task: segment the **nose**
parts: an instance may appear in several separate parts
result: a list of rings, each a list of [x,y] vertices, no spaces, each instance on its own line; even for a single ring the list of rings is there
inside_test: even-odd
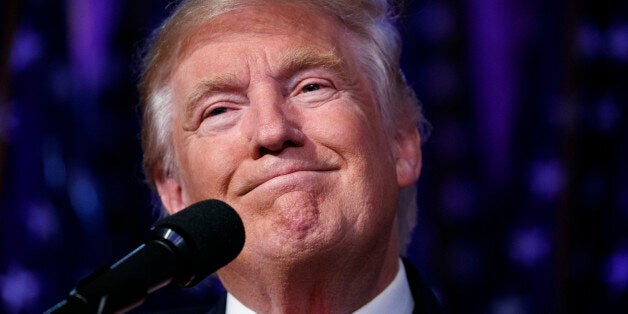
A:
[[[248,138],[251,154],[254,159],[260,158],[267,154],[278,155],[287,148],[303,146],[305,137],[301,130],[298,122],[297,115],[286,101],[281,93],[275,93],[271,91],[265,91],[256,95],[250,94],[250,106],[247,113],[247,117],[243,124],[244,132]]]

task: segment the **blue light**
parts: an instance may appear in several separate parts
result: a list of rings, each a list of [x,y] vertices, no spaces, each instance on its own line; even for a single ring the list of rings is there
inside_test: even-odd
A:
[[[95,183],[89,175],[81,170],[79,170],[76,175],[70,179],[70,199],[74,209],[82,224],[88,230],[100,229],[102,226],[102,208]]]
[[[15,313],[30,312],[34,310],[32,307],[36,302],[40,295],[41,289],[41,285],[40,280],[36,274],[28,270],[23,268],[19,265],[12,265],[5,274],[0,275],[0,290],[6,313]]]

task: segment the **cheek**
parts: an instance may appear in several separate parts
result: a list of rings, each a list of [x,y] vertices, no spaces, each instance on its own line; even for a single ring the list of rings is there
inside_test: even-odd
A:
[[[392,165],[392,152],[384,131],[379,115],[374,112],[365,112],[361,106],[366,105],[354,104],[356,105],[343,107],[328,114],[317,117],[314,132],[333,149],[349,158],[350,157],[356,158],[362,160],[367,163],[377,162],[378,165],[382,163]]]
[[[179,158],[180,161],[181,177],[183,192],[190,198],[190,201],[197,201],[209,198],[218,198],[224,200],[228,186],[228,181],[236,166],[236,154],[225,145],[221,144],[219,140],[211,140],[204,138],[197,138],[188,141],[184,147],[178,151],[183,152]]]

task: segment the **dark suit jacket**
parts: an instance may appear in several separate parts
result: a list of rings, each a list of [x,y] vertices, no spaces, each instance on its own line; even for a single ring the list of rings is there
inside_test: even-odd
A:
[[[412,295],[414,300],[415,306],[413,313],[420,314],[437,314],[442,313],[440,306],[433,293],[423,282],[417,270],[407,259],[403,259],[407,277]],[[219,301],[207,314],[224,314],[226,311],[226,294]],[[390,313],[394,313],[393,308]]]

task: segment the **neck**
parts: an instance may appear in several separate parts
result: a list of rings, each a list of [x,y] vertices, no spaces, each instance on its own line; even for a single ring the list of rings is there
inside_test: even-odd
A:
[[[227,290],[245,305],[258,313],[347,313],[355,311],[375,297],[391,283],[398,270],[398,251],[396,245],[390,245],[382,250],[373,250],[369,253],[352,258],[337,255],[333,258],[318,258],[301,261],[271,260],[240,268],[246,271],[238,271],[226,266],[219,275]]]

